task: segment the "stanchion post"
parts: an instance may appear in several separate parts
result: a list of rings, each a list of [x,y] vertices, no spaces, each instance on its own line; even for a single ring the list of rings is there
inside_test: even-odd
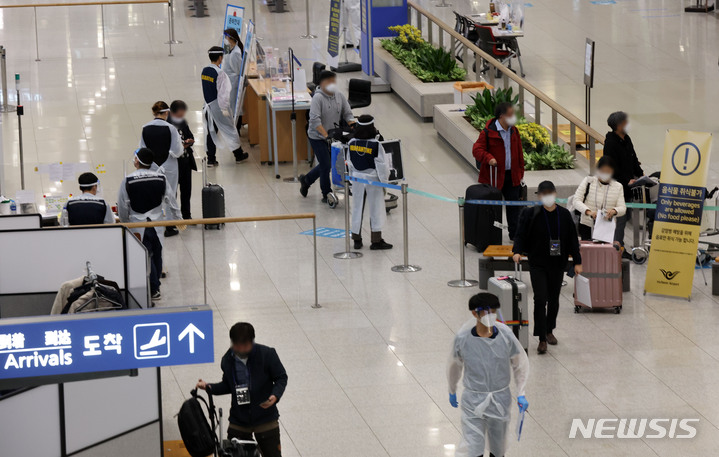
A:
[[[293,49],[289,48],[290,75],[292,104],[292,110],[290,114],[291,124],[292,149],[293,167],[293,177],[284,179],[284,182],[299,183],[298,172],[297,145],[296,124],[297,114],[295,108],[295,89],[294,85],[295,77],[295,55]]]
[[[104,5],[100,4],[101,10],[101,22],[102,32],[103,54],[103,59],[107,59],[106,53],[106,49],[105,28],[104,9]]]
[[[345,200],[345,251],[343,252],[335,253],[333,256],[338,259],[353,259],[362,257],[362,253],[350,250],[350,240],[351,236],[350,231],[350,207],[349,184],[346,173],[346,167],[343,167],[343,179]]]
[[[313,226],[313,239],[314,261],[314,293],[315,299],[314,303],[311,307],[316,309],[321,307],[318,300],[318,271],[317,248],[316,221],[316,216],[312,218]]]
[[[305,39],[315,39],[318,37],[315,35],[311,34],[310,29],[310,19],[309,0],[305,0],[306,12],[306,33],[305,35],[301,35],[300,38]],[[276,0],[280,2],[284,0]]]
[[[36,57],[35,61],[38,62],[41,60],[39,56],[39,40],[38,35],[37,14],[37,8],[33,6],[34,18],[34,22],[36,41]]]
[[[20,169],[21,189],[25,191],[24,161],[24,154],[22,132],[22,124],[21,119],[24,112],[24,108],[20,101],[20,75],[15,73],[15,81],[16,91],[18,103],[17,107],[18,125],[19,154]]]
[[[202,240],[202,246],[203,268],[203,280],[204,300],[204,304],[208,304],[207,293],[207,278],[206,255],[206,245],[205,236],[206,226],[202,224],[201,228],[202,236],[201,234]]]
[[[404,264],[394,266],[390,269],[395,272],[413,272],[420,271],[421,267],[413,265],[409,265],[408,238],[408,217],[407,190],[408,186],[405,182],[401,186],[403,211],[403,237],[404,259]]]
[[[448,282],[448,286],[453,287],[462,288],[478,286],[478,281],[466,279],[465,264],[465,242],[464,219],[464,211],[465,201],[463,197],[458,197],[459,215],[459,230],[460,252],[460,266],[461,278],[458,280],[453,280]]]
[[[169,36],[169,40],[164,44],[181,44],[181,41],[175,39],[174,6],[173,0],[168,0],[168,20]]]

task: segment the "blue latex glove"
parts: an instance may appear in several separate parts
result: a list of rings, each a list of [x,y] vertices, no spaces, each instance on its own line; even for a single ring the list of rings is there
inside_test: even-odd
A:
[[[454,394],[449,394],[449,402],[452,407],[457,408],[458,408],[458,403],[456,393]]]
[[[525,397],[526,396],[519,396],[517,400],[519,409],[520,414],[521,413],[527,410],[529,406],[529,404]]]

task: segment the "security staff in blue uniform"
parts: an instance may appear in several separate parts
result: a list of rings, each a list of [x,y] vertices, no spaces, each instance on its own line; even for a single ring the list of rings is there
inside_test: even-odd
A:
[[[228,76],[220,67],[223,60],[223,49],[217,45],[209,49],[208,53],[211,64],[203,69],[201,76],[203,95],[205,103],[203,114],[206,122],[205,127],[208,133],[206,141],[207,161],[208,168],[219,165],[216,159],[216,148],[218,144],[223,145],[232,151],[237,164],[249,157],[248,153],[244,152],[241,146],[240,139],[230,111],[230,102],[231,82]]]
[[[164,174],[151,170],[153,162],[153,152],[147,148],[140,148],[135,153],[134,164],[137,170],[127,176],[121,184],[118,196],[118,214],[121,222],[138,222],[181,219],[181,214],[176,202],[175,195]],[[151,295],[153,300],[161,299],[160,288],[160,275],[162,271],[162,246],[164,237],[162,227],[155,228],[140,228],[131,230],[139,235],[150,256],[151,269],[150,280]],[[163,214],[163,203],[167,211],[167,215]]]
[[[78,180],[80,189],[83,193],[79,196],[70,198],[63,213],[63,218],[62,225],[81,225],[104,224],[110,224],[116,222],[110,206],[101,198],[97,196],[99,181],[95,174],[87,172],[80,175]]]

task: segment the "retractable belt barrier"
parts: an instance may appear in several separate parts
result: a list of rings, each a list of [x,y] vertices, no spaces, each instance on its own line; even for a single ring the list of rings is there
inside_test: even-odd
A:
[[[464,204],[488,205],[499,206],[533,206],[540,205],[541,201],[518,201],[496,200],[463,200]],[[433,199],[446,202],[457,204],[459,203],[459,199],[450,198],[408,187],[406,192]],[[396,190],[401,190],[401,185],[390,184],[347,176],[347,180],[384,188]],[[656,209],[657,205],[652,203],[625,203],[626,208],[643,209]],[[703,211],[719,211],[719,206],[715,206],[705,205]],[[555,202],[565,204],[569,199],[557,198]]]

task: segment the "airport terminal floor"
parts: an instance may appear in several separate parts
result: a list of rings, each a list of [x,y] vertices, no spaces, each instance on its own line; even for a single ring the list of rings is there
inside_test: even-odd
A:
[[[290,378],[279,404],[282,455],[309,457],[458,457],[462,433],[461,411],[447,401],[447,362],[455,333],[472,317],[466,303],[480,289],[447,287],[459,275],[458,204],[409,194],[408,218],[410,263],[422,266],[418,273],[395,273],[390,268],[403,262],[402,206],[389,213],[382,234],[393,250],[370,250],[368,222],[362,258],[345,260],[332,257],[346,247],[343,238],[317,237],[319,309],[314,307],[312,220],[290,220],[227,224],[222,231],[206,231],[207,298],[213,317],[215,363],[161,367],[162,437],[166,442],[181,440],[176,415],[198,380],[221,381],[220,360],[229,347],[228,330],[237,322],[250,322],[256,329],[256,342],[275,348]],[[530,326],[528,408],[520,441],[516,439],[517,408],[512,400],[507,456],[709,456],[719,450],[719,342],[714,325],[719,325],[719,301],[697,268],[690,300],[642,293],[647,265],[631,265],[631,291],[623,294],[623,312],[574,312],[574,279],[565,277],[555,335],[559,342],[540,355]],[[95,6],[37,7],[37,51],[35,45],[33,8],[0,8],[0,44],[6,48],[10,103],[16,103],[11,75],[20,74],[20,97],[25,109],[22,124],[26,188],[38,195],[76,193],[76,180],[50,181],[43,164],[87,162],[99,178],[102,197],[114,205],[123,176],[133,170],[133,152],[138,147],[142,126],[153,118],[151,108],[156,101],[184,100],[189,105],[187,120],[196,137],[195,157],[204,157],[203,96],[200,77],[210,47],[219,44],[226,2],[207,0],[208,17],[194,18],[186,0],[174,4],[176,44],[168,57],[167,4],[106,5],[104,13],[107,60],[103,58],[100,8]],[[685,14],[683,4],[661,0],[573,1],[535,0],[525,5],[526,37],[521,43],[526,79],[580,118],[584,110],[584,40],[590,35],[597,43],[591,126],[604,135],[607,115],[620,109],[631,115],[633,142],[646,173],[660,171],[666,128],[710,132],[717,130],[719,87],[716,83],[719,30],[714,14]],[[395,93],[376,93],[368,107],[353,110],[354,115],[371,114],[385,139],[401,139],[405,177],[410,187],[455,200],[477,181],[477,172]],[[345,230],[344,201],[334,210],[322,201],[318,182],[303,199],[299,185],[276,179],[273,167],[261,162],[259,146],[249,146],[244,128],[242,142],[250,158],[237,165],[230,151],[218,147],[219,166],[208,170],[207,179],[224,187],[227,217],[316,213],[317,226]],[[310,30],[319,38],[305,41],[305,1],[287,0],[289,12],[274,14],[258,0],[256,32],[264,45],[286,50],[290,45],[305,68],[325,59],[330,1],[310,0]],[[203,304],[202,226],[192,226],[165,241],[162,299],[154,303],[159,308]],[[645,419],[695,419],[696,435],[690,439],[639,437],[634,439],[569,437],[574,419]],[[6,189],[19,189],[18,117],[2,113],[2,158]],[[525,178],[531,189],[547,178],[559,186],[576,186],[588,172],[587,160],[579,157],[576,171],[529,172]],[[453,26],[453,8],[486,12],[486,1],[451,0],[452,8],[436,8],[437,0],[416,2]],[[193,173],[192,216],[201,217],[202,172]],[[467,278],[477,279],[478,251],[466,248]],[[710,165],[706,187],[717,185],[719,162]],[[228,414],[234,395],[216,396],[216,404]],[[292,177],[292,163],[279,164],[281,178]],[[339,76],[340,91],[347,91],[349,73]],[[251,1],[236,0],[249,16]],[[300,173],[307,173],[309,165],[301,160]],[[113,456],[140,455],[113,451]],[[3,0],[2,5],[27,2]]]

